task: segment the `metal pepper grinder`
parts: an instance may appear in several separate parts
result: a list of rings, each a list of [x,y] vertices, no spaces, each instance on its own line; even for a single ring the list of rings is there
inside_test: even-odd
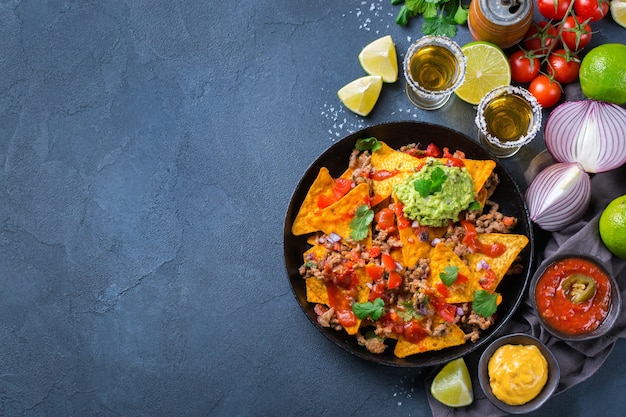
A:
[[[533,17],[533,0],[472,0],[469,7],[468,24],[469,30],[474,39],[493,43],[504,49],[512,46],[521,41],[532,23]]]

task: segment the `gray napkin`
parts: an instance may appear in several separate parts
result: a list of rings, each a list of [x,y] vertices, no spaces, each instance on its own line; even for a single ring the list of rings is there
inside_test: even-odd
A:
[[[544,251],[537,264],[548,257],[560,253],[582,253],[592,255],[602,260],[607,268],[616,278],[619,285],[622,298],[622,308],[613,330],[603,337],[586,342],[563,342],[553,337],[540,326],[527,298],[511,320],[500,331],[500,335],[520,332],[533,335],[545,343],[552,351],[559,362],[561,373],[560,381],[556,394],[560,393],[585,380],[595,373],[608,357],[617,339],[626,337],[626,270],[626,262],[612,255],[601,242],[598,230],[598,222],[602,211],[611,200],[626,193],[626,165],[606,173],[594,174],[592,178],[592,200],[586,216],[580,221],[550,235]],[[481,415],[498,416],[507,415],[498,409],[486,398],[479,385],[477,367],[481,350],[465,357],[471,375],[475,400],[471,406],[456,409],[447,407],[435,400],[430,394],[430,385],[438,369],[434,369],[430,376],[424,380],[429,403],[433,416],[472,416]],[[543,165],[547,161],[539,159]]]

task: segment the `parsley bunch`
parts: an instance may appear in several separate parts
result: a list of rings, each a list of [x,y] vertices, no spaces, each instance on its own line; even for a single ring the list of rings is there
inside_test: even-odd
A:
[[[422,32],[426,35],[436,35],[447,36],[451,38],[455,36],[457,32],[457,25],[466,24],[468,13],[468,7],[461,4],[461,0],[391,0],[392,5],[396,5],[403,4],[396,18],[396,23],[400,25],[407,25],[410,19],[421,14],[424,18],[424,22],[422,28]]]

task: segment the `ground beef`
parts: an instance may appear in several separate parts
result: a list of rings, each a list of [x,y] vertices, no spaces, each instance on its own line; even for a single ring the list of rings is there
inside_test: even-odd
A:
[[[349,167],[352,171],[352,179],[355,184],[359,184],[365,182],[372,186],[370,178],[373,168],[371,162],[371,152],[362,152],[355,149],[351,153],[349,161]]]
[[[384,352],[387,347],[388,346],[384,343],[384,339],[380,337],[376,337],[366,338],[362,335],[359,332],[356,337],[359,344],[365,346],[368,351],[374,353],[379,354]]]

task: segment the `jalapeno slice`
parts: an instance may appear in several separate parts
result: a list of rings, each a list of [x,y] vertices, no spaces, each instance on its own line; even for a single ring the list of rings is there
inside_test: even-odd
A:
[[[565,294],[570,300],[573,303],[581,303],[589,300],[595,295],[596,289],[596,283],[593,278],[582,274],[576,273],[569,276],[562,282],[561,286]]]

